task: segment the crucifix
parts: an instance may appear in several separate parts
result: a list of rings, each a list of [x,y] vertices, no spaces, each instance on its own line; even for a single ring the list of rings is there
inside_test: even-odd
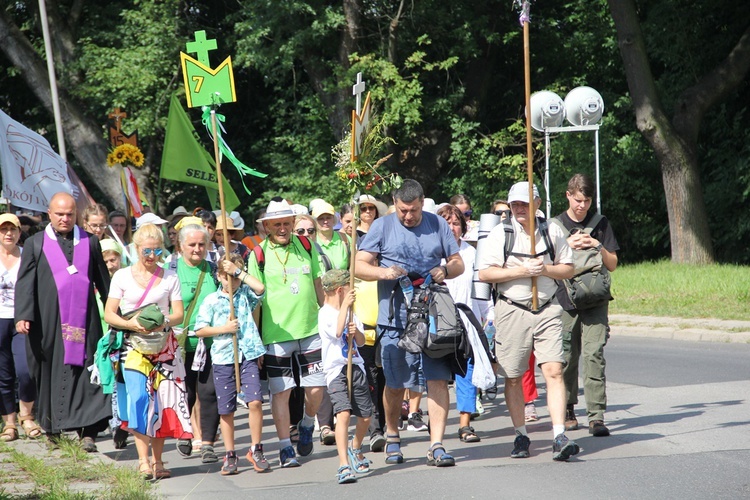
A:
[[[357,75],[357,79],[356,83],[352,88],[353,93],[356,97],[356,113],[358,117],[361,112],[361,96],[365,90],[365,84],[362,80],[362,74],[360,71]]]
[[[208,52],[219,48],[215,39],[207,39],[205,30],[195,32],[195,41],[186,43],[186,48],[188,53],[195,53],[198,61],[202,64],[208,67],[210,66]]]
[[[115,107],[112,112],[108,114],[108,118],[114,121],[115,129],[119,132],[121,129],[121,123],[122,119],[126,118],[127,114],[118,107]]]

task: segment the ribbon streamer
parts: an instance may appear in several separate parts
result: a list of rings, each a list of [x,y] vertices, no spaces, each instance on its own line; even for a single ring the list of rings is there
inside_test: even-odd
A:
[[[249,196],[251,193],[244,181],[244,175],[248,174],[258,177],[263,178],[267,177],[267,174],[255,170],[241,162],[234,154],[222,136],[222,132],[226,135],[226,131],[223,125],[225,118],[223,114],[216,113],[217,121],[219,125],[218,135],[219,143],[219,149],[222,155],[226,156],[229,161],[234,165],[240,175],[244,190]],[[212,140],[214,140],[211,124],[211,108],[208,106],[202,106],[202,122]]]
[[[514,5],[519,8],[520,8],[520,12],[519,21],[522,27],[526,23],[530,23],[530,6],[531,0],[515,0]]]

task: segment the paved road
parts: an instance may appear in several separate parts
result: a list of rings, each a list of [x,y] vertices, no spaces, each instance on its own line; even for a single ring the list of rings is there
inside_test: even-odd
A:
[[[607,349],[609,400],[607,419],[613,434],[606,438],[593,438],[584,429],[568,433],[583,447],[580,456],[566,464],[551,461],[551,429],[545,406],[543,380],[539,376],[542,420],[529,426],[533,457],[521,461],[507,458],[512,446],[512,429],[501,394],[494,402],[485,402],[486,413],[473,423],[483,442],[463,445],[457,440],[457,415],[452,411],[445,444],[459,461],[455,468],[437,469],[425,466],[426,433],[403,432],[405,463],[401,466],[385,466],[382,454],[370,454],[375,470],[352,485],[340,486],[333,480],[337,464],[335,448],[319,445],[298,469],[280,469],[270,415],[264,420],[264,439],[273,470],[265,474],[255,474],[244,460],[239,475],[225,478],[218,474],[219,465],[203,466],[198,458],[181,459],[170,443],[166,456],[175,478],[161,482],[158,489],[165,498],[203,498],[207,496],[246,498],[328,498],[352,495],[362,498],[484,498],[549,495],[571,497],[586,495],[604,498],[750,498],[750,383],[750,344],[706,343],[614,336]],[[247,423],[244,412],[238,418],[239,449],[247,450]],[[118,459],[136,462],[131,446]],[[99,448],[114,459],[116,453],[103,443]]]

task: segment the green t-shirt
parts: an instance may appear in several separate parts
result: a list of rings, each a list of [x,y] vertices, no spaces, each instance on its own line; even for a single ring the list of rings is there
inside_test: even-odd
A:
[[[185,316],[191,304],[195,298],[195,293],[201,272],[207,272],[201,285],[198,301],[192,312],[191,317],[188,319],[189,323],[180,325],[185,331],[194,331],[195,322],[200,304],[206,296],[216,291],[217,288],[208,263],[204,261],[200,266],[192,267],[185,262],[184,258],[180,257],[177,263],[177,272],[181,287]],[[186,352],[194,352],[198,343],[198,337],[194,336],[188,336],[185,345]],[[204,339],[207,348],[210,348],[211,342],[210,336]]]
[[[319,254],[313,245],[309,254],[298,238],[294,236],[291,244],[284,246],[276,245],[265,239],[260,245],[264,254],[265,265],[264,272],[260,272],[254,251],[250,259],[248,273],[265,284],[265,294],[262,300],[261,336],[264,344],[278,343],[306,338],[318,333],[318,313],[319,307],[315,289],[314,280],[321,277],[321,268],[319,264]]]
[[[332,269],[349,269],[349,261],[348,240],[342,239],[341,235],[338,231],[334,232],[330,242],[324,245],[321,241],[317,242],[320,246],[322,251],[331,261]],[[324,273],[325,269],[321,262],[321,269]]]

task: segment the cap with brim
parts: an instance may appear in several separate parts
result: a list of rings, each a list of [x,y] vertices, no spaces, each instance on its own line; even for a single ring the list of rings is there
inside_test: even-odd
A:
[[[517,202],[529,203],[529,183],[526,181],[515,183],[510,189],[507,197],[508,203]],[[537,187],[533,184],[533,195],[535,199],[540,198],[539,193]]]
[[[321,283],[324,290],[328,291],[332,291],[342,286],[348,285],[350,281],[350,274],[348,270],[342,269],[332,269],[324,274],[321,280]]]
[[[200,217],[191,216],[187,216],[182,218],[174,227],[177,231],[181,230],[184,226],[193,225],[204,226],[203,221]]]
[[[313,208],[312,217],[316,219],[322,215],[327,214],[335,216],[335,210],[333,206],[328,203],[324,202],[317,202]]]
[[[109,251],[113,251],[121,255],[122,251],[121,247],[114,239],[107,238],[100,241],[101,252]]]
[[[1,215],[0,216],[0,225],[4,224],[5,223],[11,223],[17,227],[20,228],[21,224],[19,218],[15,214],[5,213]]]
[[[280,201],[271,201],[268,206],[264,216],[256,221],[263,221],[284,218],[290,217],[294,217],[296,215],[287,201],[284,200]]]
[[[157,225],[162,224],[167,224],[168,221],[151,212],[144,214],[140,217],[136,219],[136,230],[146,224],[153,224]]]
[[[244,229],[244,224],[245,226],[244,220],[241,216],[237,211],[232,211],[229,217],[230,217],[233,223],[238,230],[243,229]]]
[[[231,219],[226,216],[217,217],[216,230],[219,231],[223,230],[226,226],[227,231],[233,231],[237,229],[234,225]]]
[[[382,216],[386,215],[388,208],[386,204],[378,200],[372,196],[364,194],[360,196],[356,201],[357,205],[367,204],[371,204],[375,206],[378,212],[378,216]]]

